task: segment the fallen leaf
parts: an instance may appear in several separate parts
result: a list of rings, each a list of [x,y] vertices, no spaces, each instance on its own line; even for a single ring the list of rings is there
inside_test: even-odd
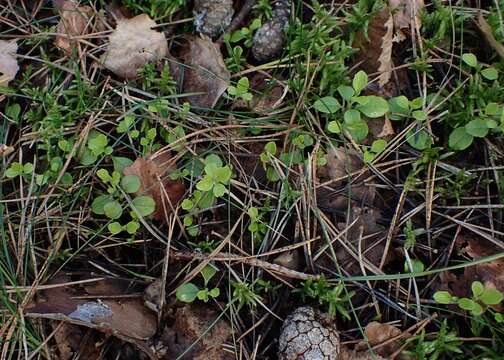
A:
[[[67,0],[62,3],[60,11],[60,20],[57,26],[57,34],[55,41],[55,45],[64,51],[68,55],[72,55],[72,49],[76,46],[77,42],[73,37],[76,37],[85,34],[87,29],[89,26],[89,21],[92,14],[92,8],[89,6],[77,6],[72,0]]]
[[[250,87],[253,91],[253,99],[248,104],[248,108],[254,112],[263,115],[267,115],[279,107],[280,107],[285,96],[287,88],[277,80],[257,71],[250,79]]]
[[[0,144],[0,157],[6,156],[8,155],[14,151],[14,148],[11,146],[4,144]]]
[[[348,150],[342,147],[332,148],[326,154],[327,165],[318,168],[317,173],[319,183],[322,184],[330,181],[329,185],[321,185],[317,190],[317,203],[320,208],[324,210],[331,211],[346,210],[348,206],[349,201],[355,204],[372,204],[375,197],[375,188],[367,185],[364,181],[367,177],[367,172],[363,172],[360,176],[354,176],[349,179],[342,180],[348,175],[356,172],[364,168],[364,164],[355,150]]]
[[[273,262],[276,264],[292,270],[298,270],[300,269],[301,261],[299,253],[297,250],[291,250],[293,251],[288,251],[281,254],[276,257]]]
[[[157,156],[150,156],[146,158],[137,158],[132,164],[124,169],[124,175],[137,175],[140,179],[141,185],[136,195],[147,195],[152,197],[156,204],[156,208],[152,216],[157,220],[161,220],[165,219],[165,208],[167,214],[171,213],[183,196],[185,192],[185,186],[182,180],[170,180],[169,175],[176,170],[176,166],[173,162],[171,156],[168,152],[164,152]]]
[[[395,133],[392,123],[388,118],[384,117],[385,118],[380,118],[368,119],[367,121],[369,132],[368,138],[363,142],[367,144],[371,144],[375,139],[384,139],[389,140]]]
[[[379,65],[378,70],[379,74],[378,81],[379,86],[384,87],[389,81],[391,77],[393,64],[392,61],[392,49],[393,45],[392,41],[393,37],[393,17],[390,15],[387,20],[384,24],[386,31],[382,38],[381,45],[381,51],[377,61]]]
[[[379,210],[355,206],[351,208],[348,224],[343,222],[337,224],[339,231],[345,231],[346,235],[342,239],[345,243],[345,247],[338,241],[334,242],[333,246],[339,266],[350,275],[357,275],[362,273],[360,257],[365,263],[364,268],[369,272],[369,268],[378,268],[384,251],[385,243],[382,236],[383,228],[376,223],[381,215]],[[314,248],[316,252],[325,248],[324,253],[316,260],[316,265],[321,268],[332,268],[334,265],[330,250],[326,249],[325,242],[316,242]],[[359,242],[360,244],[361,253],[359,256]],[[386,261],[390,261],[390,256],[387,256]]]
[[[75,298],[87,294],[74,287],[62,286],[43,291],[38,301],[27,308],[26,316],[59,320],[96,329],[108,333],[120,336],[121,339],[130,339],[147,340],[156,333],[156,319],[153,313],[145,307],[140,299],[125,298],[119,301],[106,299],[81,299]],[[56,284],[65,282],[69,279],[59,279],[50,284]]]
[[[79,356],[79,359],[86,360],[93,360],[99,358],[100,354],[100,349],[94,346],[92,339],[92,337],[86,337],[85,331],[83,331],[84,328],[73,324],[54,321],[50,323],[52,327],[55,330],[54,339],[59,352],[58,360],[68,360],[73,358],[78,352]]]
[[[0,87],[7,87],[10,81],[14,79],[19,69],[19,66],[15,57],[17,52],[18,48],[16,41],[8,41],[0,40]]]
[[[447,290],[454,295],[460,297],[471,297],[471,286],[474,281],[479,281],[489,288],[495,288],[504,294],[504,258],[495,260],[472,266],[465,267],[463,274],[458,276],[450,272],[443,275],[442,280],[441,290]],[[501,253],[502,249],[482,238],[475,238],[464,235],[460,235],[456,240],[456,247],[459,253],[467,256],[473,260],[477,260],[481,258]],[[495,308],[502,309],[501,304]]]
[[[229,324],[222,318],[219,319],[219,314],[208,305],[193,304],[189,304],[174,310],[173,319],[173,326],[165,328],[160,339],[160,343],[157,347],[164,347],[165,354],[164,359],[199,360],[207,360],[205,359],[220,360],[235,359],[234,353],[223,350],[223,345],[230,337],[232,333]]]
[[[501,58],[504,58],[504,45],[495,39],[492,29],[481,12],[478,12],[478,21],[477,23],[480,30],[483,34],[486,40],[491,47],[498,53]]]
[[[234,13],[232,0],[195,0],[193,12],[195,17],[194,23],[197,32],[207,35],[210,37],[214,38],[226,29],[230,24]]]
[[[368,324],[365,328],[364,333],[368,343],[364,341],[361,342],[356,345],[355,350],[364,351],[368,349],[368,344],[373,347],[386,342],[391,339],[403,334],[401,330],[394,326],[389,324],[385,324],[374,321]],[[399,349],[401,345],[399,339],[378,347],[374,351],[379,355],[385,357],[389,357]],[[404,334],[404,338],[409,337],[409,334]]]
[[[226,67],[218,45],[214,44],[209,38],[189,37],[179,56],[185,66],[172,67],[172,77],[183,79],[182,88],[183,93],[201,93],[203,94],[187,96],[187,99],[191,104],[201,108],[213,108],[221,96],[226,90],[229,84],[230,74]]]
[[[109,44],[101,59],[103,66],[122,78],[129,79],[133,79],[138,77],[138,70],[151,61],[157,61],[167,56],[168,52],[168,48],[166,39],[163,33],[151,29],[157,24],[146,14],[142,14],[130,19],[119,19],[115,31],[109,36]]]
[[[424,0],[389,0],[389,5],[391,12],[393,15],[394,28],[396,33],[394,37],[394,42],[400,42],[406,38],[401,30],[406,28],[410,28],[412,24],[419,29],[421,26],[421,21],[420,14],[424,7]]]

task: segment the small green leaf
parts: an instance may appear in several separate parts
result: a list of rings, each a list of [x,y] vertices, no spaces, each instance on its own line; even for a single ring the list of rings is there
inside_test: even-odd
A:
[[[412,112],[413,119],[414,118],[418,121],[423,121],[427,119],[427,116],[425,112],[421,110],[416,110]]]
[[[497,80],[499,76],[498,72],[495,68],[491,67],[489,68],[483,69],[481,72],[482,76],[488,80],[493,81],[493,80]]]
[[[462,58],[463,62],[464,62],[471,67],[476,67],[478,62],[477,63],[477,59],[475,55],[471,53],[464,53],[463,55],[462,53]]]
[[[368,78],[367,74],[363,71],[362,70],[355,74],[355,75],[352,82],[353,87],[357,95],[367,86],[368,82]]]
[[[490,102],[486,105],[485,110],[485,115],[490,116],[494,116],[499,114],[500,110],[499,104],[494,102]]]
[[[345,85],[342,85],[337,88],[337,89],[342,98],[348,101],[353,97],[355,93],[353,88],[349,86]]]
[[[193,201],[189,199],[184,199],[181,204],[182,209],[188,211],[192,209],[194,205]]]
[[[409,110],[409,101],[406,96],[402,95],[401,96],[395,97],[390,99],[389,101],[390,111],[394,112],[403,113],[407,113]]]
[[[449,304],[453,303],[452,297],[450,293],[446,291],[438,291],[434,293],[433,297],[436,302],[440,304]]]
[[[114,170],[121,174],[123,174],[124,168],[128,167],[129,166],[133,163],[133,161],[127,158],[123,157],[112,157],[113,164],[114,166]]]
[[[199,288],[195,285],[191,283],[187,283],[178,287],[176,291],[176,296],[179,301],[187,303],[191,303],[196,299]]]
[[[103,209],[106,216],[111,219],[117,219],[121,217],[123,211],[121,206],[119,202],[114,200],[109,202],[104,205]]]
[[[201,274],[204,280],[205,287],[206,286],[207,286],[210,280],[213,278],[217,271],[212,265],[207,265],[201,270]]]
[[[105,214],[104,209],[105,204],[109,203],[113,200],[111,196],[109,195],[101,195],[94,199],[92,203],[91,208],[94,214],[103,215]]]
[[[151,214],[155,211],[155,201],[149,196],[139,196],[132,200],[132,204],[133,206],[141,216],[147,216]]]
[[[14,168],[10,167],[5,171],[5,176],[8,178],[12,178],[16,177],[20,175]]]
[[[330,96],[327,96],[320,99],[316,100],[313,106],[317,111],[328,114],[332,114],[338,111],[341,107],[339,103],[335,98]]]
[[[476,305],[476,304],[472,299],[466,298],[460,298],[457,303],[460,308],[464,310],[468,310],[469,311],[475,309]]]
[[[479,304],[476,302],[475,301],[474,308],[470,311],[473,316],[477,316],[481,315],[484,311],[483,307]]]
[[[220,183],[227,184],[231,178],[232,172],[229,166],[227,165],[225,166],[220,168],[216,168],[213,175],[214,175],[216,180],[220,182]]]
[[[108,223],[107,229],[114,235],[115,235],[121,232],[123,229],[122,225],[118,222],[113,222],[109,224]]]
[[[18,122],[20,114],[21,114],[21,107],[18,103],[14,103],[14,104],[8,106],[5,110],[5,115],[13,121],[16,122]]]
[[[473,136],[467,133],[465,127],[461,127],[454,129],[451,133],[449,137],[449,147],[455,150],[463,150],[467,148],[472,144],[473,140]]]
[[[344,116],[345,120],[344,127],[346,131],[348,131],[354,140],[359,142],[363,140],[367,137],[368,133],[368,128],[367,123],[361,120],[360,117],[354,114],[359,112],[351,109],[346,111]]]
[[[327,126],[328,131],[335,134],[340,134],[342,129],[341,126],[338,121],[330,121]]]
[[[217,167],[222,167],[223,164],[222,161],[219,156],[214,154],[211,154],[206,157],[204,162],[205,164],[206,165],[213,164]]]
[[[488,133],[489,129],[487,125],[487,121],[484,119],[478,118],[480,119],[475,119],[466,124],[465,127],[466,132],[470,135],[481,138],[486,136]]]
[[[209,295],[213,298],[217,298],[220,294],[220,289],[218,288],[213,288],[209,293]]]
[[[408,262],[406,261],[405,260],[404,267],[404,271],[408,273],[410,272],[417,273],[423,272],[425,268],[423,262],[417,259],[413,259],[412,261],[411,259],[412,271],[410,270],[410,266]]]
[[[255,207],[250,207],[247,212],[252,221],[256,221],[258,219],[259,213],[258,209]]]
[[[96,174],[102,181],[107,182],[111,180],[111,178],[109,172],[105,169],[99,169]]]
[[[479,298],[485,305],[498,305],[503,299],[503,294],[498,290],[494,288],[486,288]]]
[[[189,215],[188,215],[183,218],[183,223],[185,227],[191,226],[193,223],[193,217]]]
[[[374,153],[367,151],[365,151],[363,155],[364,164],[365,163],[371,163],[374,159],[376,155]]]
[[[139,223],[135,221],[131,221],[126,224],[125,228],[128,233],[132,235],[136,233],[140,227]]]
[[[203,289],[198,291],[197,296],[198,299],[204,301],[205,303],[209,300],[208,293],[208,289]]]
[[[479,297],[484,291],[484,285],[479,281],[474,281],[471,286],[473,297]]]
[[[275,142],[271,141],[272,142],[269,142],[265,145],[264,150],[268,153],[272,155],[276,155],[277,151],[277,146]]]
[[[385,115],[389,111],[389,107],[388,103],[384,98],[372,95],[373,96],[362,96],[355,99],[359,104],[357,107],[357,109],[366,116],[370,118],[377,118]]]
[[[424,130],[417,131],[415,127],[407,133],[406,138],[408,143],[414,148],[420,150],[424,150],[428,148],[431,143],[431,138],[428,132]]]
[[[213,189],[213,194],[217,197],[221,197],[228,192],[226,188],[223,184],[219,183],[214,185],[212,191]]]
[[[30,162],[28,162],[23,165],[23,169],[22,172],[27,175],[31,174],[32,173],[34,168],[32,163]]]
[[[381,153],[386,147],[387,145],[387,141],[382,139],[379,139],[372,142],[371,151],[377,154]]]
[[[129,193],[133,193],[137,192],[140,188],[141,184],[141,182],[140,178],[136,175],[130,174],[132,175],[127,175],[122,178],[121,181],[121,186],[125,192]]]
[[[212,188],[214,184],[213,180],[212,180],[211,176],[207,175],[206,175],[196,184],[196,188],[201,191],[210,191]]]

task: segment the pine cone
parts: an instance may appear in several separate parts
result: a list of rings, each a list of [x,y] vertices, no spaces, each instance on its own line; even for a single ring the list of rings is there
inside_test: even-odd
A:
[[[197,31],[207,35],[210,37],[214,38],[226,29],[230,24],[234,13],[232,0],[195,0],[193,12],[195,16],[194,23]]]
[[[254,36],[252,51],[254,58],[258,61],[263,62],[271,59],[280,54],[285,42],[285,35],[284,31],[288,23],[290,15],[290,0],[278,0],[272,14],[272,18],[264,24],[257,31]]]
[[[284,322],[279,340],[279,347],[278,360],[339,360],[339,337],[335,329],[329,324],[325,325],[327,322],[324,315],[310,307],[300,307],[287,317]]]

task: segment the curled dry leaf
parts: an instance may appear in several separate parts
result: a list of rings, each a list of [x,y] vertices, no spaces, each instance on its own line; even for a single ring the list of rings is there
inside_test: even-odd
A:
[[[156,333],[157,327],[156,316],[144,306],[140,298],[123,298],[119,300],[105,299],[101,300],[97,294],[95,299],[84,299],[78,298],[89,294],[81,289],[75,287],[63,286],[45,290],[38,294],[38,299],[29,305],[26,311],[26,316],[37,318],[51,319],[95,329],[108,334],[112,334],[122,340],[130,342],[139,347],[145,352],[150,353],[144,342],[149,339]],[[54,279],[53,284],[62,284],[68,282],[70,278],[65,276]],[[115,294],[114,282],[109,282],[108,290]]]
[[[287,251],[275,257],[274,262],[276,264],[292,270],[299,270],[301,261],[299,253],[297,250],[290,250],[292,251]]]
[[[189,37],[184,47],[180,53],[180,58],[184,65],[179,67],[172,66],[172,77],[183,79],[182,90],[185,93],[201,93],[203,94],[187,96],[187,99],[191,104],[203,108],[213,108],[216,104],[218,100],[228,87],[230,78],[230,74],[225,65],[219,46],[213,43],[209,38]]]
[[[287,317],[284,321],[279,339],[279,343],[278,360],[296,360],[307,359],[328,360],[339,359],[340,351],[339,335],[335,328],[331,325],[326,315],[310,307],[300,307]]]
[[[280,0],[275,3],[275,7],[273,10],[271,19],[262,25],[254,34],[252,50],[253,55],[256,60],[262,62],[270,60],[274,58],[280,54],[284,46],[285,40],[285,29],[287,26],[289,21],[291,6],[290,0]]]
[[[234,13],[232,0],[195,0],[193,12],[195,16],[194,24],[198,32],[209,36],[213,38],[215,37],[225,30],[230,24]]]
[[[401,330],[394,326],[389,324],[385,324],[377,322],[370,322],[365,328],[364,333],[367,340],[368,344],[365,341],[360,342],[356,347],[356,350],[365,351],[368,349],[368,345],[374,347],[377,345],[382,344],[393,338],[397,337],[402,334],[404,338],[410,337],[408,333],[403,334]],[[400,339],[387,343],[382,346],[377,347],[375,351],[378,355],[385,357],[389,357],[399,349],[401,345]]]
[[[109,44],[101,59],[103,66],[110,70],[120,77],[127,79],[132,79],[137,78],[139,69],[149,62],[159,60],[167,56],[168,52],[168,48],[166,39],[163,33],[152,29],[156,24],[147,14],[142,14],[130,19],[119,19],[115,30],[109,37]]]
[[[11,146],[4,144],[0,144],[0,157],[3,157],[8,155],[14,151],[14,148]]]
[[[349,201],[355,204],[372,204],[375,197],[375,191],[374,187],[367,186],[365,182],[368,173],[364,171],[361,175],[351,177],[351,182],[346,180],[347,176],[364,168],[364,164],[355,150],[347,150],[341,146],[337,148],[331,148],[326,155],[327,163],[324,167],[319,167],[317,171],[320,184],[330,182],[328,185],[321,185],[317,190],[317,204],[321,209],[329,211],[342,211],[347,209]]]
[[[72,0],[67,0],[62,3],[59,11],[60,13],[60,20],[57,26],[57,34],[55,41],[55,45],[64,51],[67,55],[71,55],[73,47],[77,44],[77,41],[72,38],[85,34],[88,26],[89,26],[89,21],[92,14],[92,8],[89,6],[77,6]]]
[[[174,321],[172,326],[165,328],[157,346],[156,347],[163,356],[162,359],[201,360],[211,359],[214,360],[230,360],[235,358],[234,353],[224,350],[223,345],[231,336],[231,328],[227,322],[222,318],[219,319],[219,314],[207,305],[194,304],[190,304],[175,309],[173,315]]]
[[[8,41],[0,40],[0,87],[7,87],[10,81],[14,79],[19,69],[19,66],[15,57],[17,52],[18,48],[16,41]]]
[[[152,197],[155,202],[155,210],[152,215],[154,219],[161,220],[165,219],[165,214],[171,213],[183,196],[185,191],[185,186],[182,180],[170,180],[169,175],[176,170],[176,166],[168,152],[164,152],[156,156],[150,156],[146,158],[138,158],[129,166],[124,169],[124,175],[137,175],[140,179],[140,187],[136,195],[147,195]]]

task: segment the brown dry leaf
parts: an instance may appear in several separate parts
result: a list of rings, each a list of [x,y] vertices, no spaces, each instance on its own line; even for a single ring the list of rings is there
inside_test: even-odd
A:
[[[370,144],[376,139],[384,139],[389,140],[395,133],[392,123],[387,117],[383,118],[367,119],[368,128],[369,132],[368,138],[363,143]]]
[[[442,280],[442,289],[450,291],[453,295],[461,297],[471,297],[471,284],[475,281],[481,281],[486,287],[495,288],[501,292],[504,292],[504,259],[498,259],[493,261],[487,262],[464,268],[464,273],[458,277],[452,273],[443,274]],[[464,254],[468,256],[473,260],[501,253],[502,249],[482,238],[477,238],[461,235],[456,239],[456,246],[460,254]]]
[[[138,70],[148,62],[159,60],[167,56],[168,52],[168,48],[166,39],[163,33],[152,29],[156,24],[147,14],[142,14],[130,19],[119,19],[115,31],[110,35],[108,48],[102,56],[101,61],[104,66],[119,76],[126,79],[133,79],[138,77]]]
[[[59,352],[58,360],[68,360],[73,358],[78,352],[79,356],[79,359],[86,360],[93,360],[99,358],[100,353],[99,348],[95,347],[90,337],[86,337],[85,334],[84,328],[76,325],[54,321],[50,324],[56,331],[54,335],[54,339]]]
[[[376,322],[370,322],[365,328],[364,332],[368,342],[370,346],[374,347],[375,346],[383,343],[402,334],[402,331],[393,325]],[[400,340],[396,340],[385,345],[378,347],[375,351],[379,356],[387,357],[391,355],[400,348],[401,344]],[[364,351],[368,349],[368,344],[363,341],[357,345],[356,350]],[[404,337],[408,337],[410,335],[405,333]]]
[[[165,328],[161,337],[160,341],[165,352],[164,359],[198,360],[230,360],[235,358],[234,353],[223,350],[223,345],[230,337],[232,333],[229,324],[222,318],[218,320],[219,314],[207,305],[195,304],[191,304],[175,309],[173,314],[174,322],[172,326]],[[184,352],[183,356],[179,357]]]
[[[108,333],[112,333],[122,339],[128,339],[147,340],[155,334],[157,325],[155,315],[144,306],[141,300],[128,298],[119,300],[81,299],[75,298],[87,294],[83,291],[74,287],[62,286],[55,288],[44,290],[38,300],[30,305],[27,310],[27,316],[59,320],[96,329]],[[56,279],[52,284],[63,283],[69,280],[65,277]]]
[[[320,186],[317,190],[317,203],[320,208],[326,210],[346,210],[349,201],[359,204],[365,203],[371,205],[375,197],[375,188],[368,186],[363,182],[367,176],[366,172],[359,176],[355,176],[350,179],[353,181],[342,180],[348,175],[356,172],[365,167],[356,150],[347,150],[342,147],[330,149],[326,155],[327,163],[324,167],[318,167],[317,174],[320,183],[331,181],[329,185]]]
[[[4,144],[0,144],[0,157],[6,156],[8,155],[14,151],[14,148],[11,146]]]
[[[496,40],[494,36],[493,35],[492,29],[488,23],[483,16],[482,12],[478,12],[478,21],[477,23],[480,30],[483,34],[486,40],[491,47],[498,53],[500,57],[504,59],[504,45]]]
[[[176,166],[172,160],[171,156],[168,152],[164,152],[157,156],[150,156],[146,158],[138,158],[129,166],[124,169],[124,175],[135,175],[139,177],[141,182],[141,186],[136,195],[147,195],[152,197],[155,202],[156,207],[152,217],[158,220],[165,220],[165,209],[167,214],[171,213],[183,196],[185,192],[185,186],[182,180],[170,180],[169,174],[176,170]]]
[[[73,37],[76,37],[85,34],[88,27],[90,18],[92,14],[92,8],[89,6],[78,6],[71,0],[63,1],[60,11],[60,20],[57,26],[57,31],[59,35],[56,36],[55,45],[64,51],[68,55],[72,55],[72,49],[76,46],[77,42]]]
[[[209,38],[189,37],[185,46],[180,53],[180,59],[185,65],[172,70],[172,76],[183,79],[182,90],[185,93],[203,93],[200,95],[187,96],[187,100],[193,105],[203,108],[213,108],[221,96],[226,90],[229,84],[230,74],[226,67],[218,45],[214,44]]]
[[[267,115],[269,114],[280,106],[286,93],[286,87],[276,80],[261,73],[256,72],[250,80],[250,87],[253,91],[254,96],[249,105],[250,110],[263,115]]]
[[[393,65],[392,60],[392,49],[393,45],[392,41],[393,37],[393,17],[390,15],[386,22],[384,24],[384,28],[387,30],[382,38],[381,47],[381,51],[378,60],[379,67],[378,68],[379,75],[378,82],[379,86],[384,87],[389,81],[391,77],[392,69]]]
[[[0,40],[0,87],[7,87],[10,81],[14,79],[19,69],[19,66],[15,57],[17,52],[18,48],[16,41],[8,41]]]
[[[361,257],[366,265],[363,266],[368,270],[379,266],[384,251],[385,243],[381,237],[383,228],[376,223],[381,216],[379,210],[355,206],[351,208],[348,225],[353,224],[350,228],[344,223],[338,223],[337,226],[340,231],[346,231],[345,245],[344,246],[338,241],[333,244],[339,266],[350,275],[356,275],[361,274],[361,265],[359,259],[359,242],[361,247]],[[316,265],[322,269],[334,267],[334,262],[327,248],[322,255],[316,260]],[[314,247],[316,252],[325,246],[325,242],[317,242]],[[390,261],[389,257],[387,257],[386,261]]]
[[[424,0],[389,0],[389,6],[393,15],[394,25],[395,31],[394,42],[400,42],[406,38],[401,30],[406,28],[410,28],[411,24],[419,29],[421,27],[421,23],[420,14],[424,7]]]

